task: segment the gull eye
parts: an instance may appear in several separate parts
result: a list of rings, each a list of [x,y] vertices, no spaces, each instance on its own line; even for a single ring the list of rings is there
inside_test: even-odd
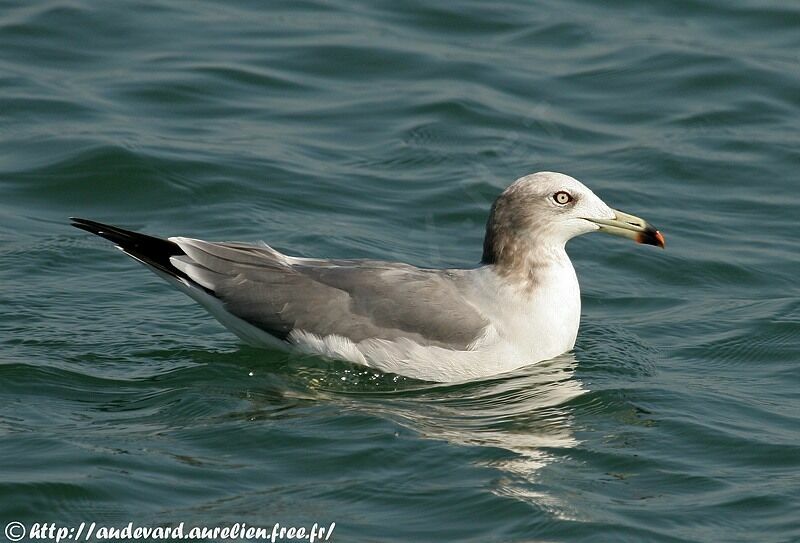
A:
[[[568,203],[573,201],[574,199],[568,192],[564,191],[560,191],[553,194],[553,199],[557,204],[561,205],[565,205]]]

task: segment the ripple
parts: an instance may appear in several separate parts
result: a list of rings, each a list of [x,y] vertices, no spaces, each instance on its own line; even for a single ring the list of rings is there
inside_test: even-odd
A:
[[[552,540],[743,541],[796,539],[798,335],[796,207],[798,96],[796,6],[685,0],[670,4],[504,1],[490,5],[380,4],[350,0],[254,3],[132,1],[101,4],[73,0],[30,4],[11,1],[0,16],[0,85],[7,128],[0,136],[0,416],[3,516],[31,522],[96,520],[107,524],[242,521],[255,525],[337,521],[337,536],[347,541]],[[584,290],[583,324],[575,352],[507,375],[458,385],[433,385],[336,362],[243,347],[198,307],[101,243],[70,229],[64,218],[78,213],[157,233],[270,242],[294,254],[392,259],[427,265],[463,265],[476,262],[490,201],[512,180],[534,170],[563,170],[584,180],[610,204],[653,220],[670,240],[663,253],[593,235],[569,244]]]

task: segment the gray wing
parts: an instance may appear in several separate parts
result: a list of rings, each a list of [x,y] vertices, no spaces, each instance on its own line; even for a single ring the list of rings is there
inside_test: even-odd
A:
[[[464,350],[482,334],[489,322],[465,298],[464,272],[456,270],[426,270],[403,264],[363,260],[318,260],[287,257],[269,247],[234,243],[214,243],[185,238],[169,238],[186,254],[170,258],[174,266],[222,301],[228,311],[240,318],[284,340],[294,329],[323,336],[337,334],[356,342],[371,338],[390,340],[407,337],[420,343]]]

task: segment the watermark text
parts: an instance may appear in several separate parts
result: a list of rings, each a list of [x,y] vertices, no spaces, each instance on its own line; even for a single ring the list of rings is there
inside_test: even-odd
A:
[[[4,533],[7,540],[15,543],[24,540],[30,541],[67,542],[131,541],[190,540],[217,540],[236,541],[255,540],[271,542],[293,541],[313,543],[331,541],[336,524],[321,525],[316,523],[309,527],[285,526],[279,523],[269,526],[252,526],[243,522],[220,526],[188,526],[183,522],[167,526],[140,526],[132,522],[119,526],[108,526],[93,522],[84,522],[71,526],[48,522],[38,522],[28,525],[15,521],[6,524]]]

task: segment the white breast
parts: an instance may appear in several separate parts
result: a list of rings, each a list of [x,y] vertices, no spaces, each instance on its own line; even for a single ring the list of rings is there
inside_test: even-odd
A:
[[[482,310],[487,313],[497,330],[500,341],[513,346],[518,358],[533,362],[551,358],[573,348],[579,327],[581,305],[579,284],[573,267],[569,259],[563,257],[545,268],[538,269],[533,283],[517,284],[498,276],[489,268],[479,270],[483,275],[478,282],[485,294],[482,302]],[[493,293],[494,299],[485,299],[488,293]]]

